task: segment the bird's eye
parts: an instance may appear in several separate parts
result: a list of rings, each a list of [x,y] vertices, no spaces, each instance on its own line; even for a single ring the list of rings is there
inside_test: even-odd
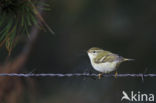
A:
[[[93,51],[93,53],[96,53],[96,51]]]

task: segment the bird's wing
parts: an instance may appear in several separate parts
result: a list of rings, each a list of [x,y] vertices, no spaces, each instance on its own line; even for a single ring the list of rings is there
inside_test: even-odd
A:
[[[119,56],[115,54],[110,53],[106,55],[101,55],[96,57],[98,58],[95,58],[94,62],[97,63],[103,63],[108,62],[112,62],[118,59],[119,57]]]
[[[94,60],[95,63],[102,63],[102,62],[107,55],[107,54],[102,52],[101,54],[100,52]]]
[[[120,57],[118,55],[114,54],[108,54],[103,60],[103,62],[112,62],[118,59]]]

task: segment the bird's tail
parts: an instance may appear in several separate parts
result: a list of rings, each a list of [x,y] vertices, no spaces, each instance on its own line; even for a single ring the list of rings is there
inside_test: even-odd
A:
[[[136,59],[124,58],[123,57],[123,62],[128,61],[134,61]]]

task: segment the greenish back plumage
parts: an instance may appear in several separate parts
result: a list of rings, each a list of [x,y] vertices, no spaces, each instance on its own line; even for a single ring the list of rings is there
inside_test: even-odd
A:
[[[119,56],[108,51],[104,51],[100,53],[99,53],[95,59],[94,57],[94,62],[97,63],[111,62],[113,62],[113,61],[118,59],[119,57]]]

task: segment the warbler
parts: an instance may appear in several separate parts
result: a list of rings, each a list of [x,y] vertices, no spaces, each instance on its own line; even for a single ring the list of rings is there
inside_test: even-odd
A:
[[[87,51],[87,55],[88,54],[92,67],[97,71],[101,73],[98,74],[99,79],[101,78],[103,73],[109,73],[116,70],[115,75],[116,78],[117,76],[117,69],[121,63],[127,61],[131,61],[135,59],[131,59],[125,58],[124,57],[117,55],[119,54],[115,54],[109,51],[104,50],[97,47],[93,47],[91,48]]]

